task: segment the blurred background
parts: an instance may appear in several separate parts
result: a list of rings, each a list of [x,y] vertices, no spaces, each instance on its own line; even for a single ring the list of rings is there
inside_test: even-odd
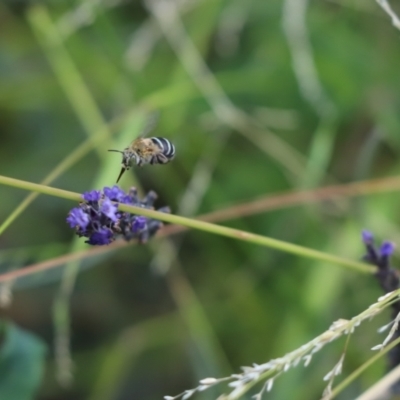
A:
[[[163,136],[175,143],[177,156],[170,164],[131,169],[120,181],[121,188],[138,187],[141,195],[152,189],[158,193],[157,207],[169,205],[174,213],[191,216],[231,209],[231,213],[213,213],[212,221],[355,260],[362,258],[361,229],[368,228],[381,240],[399,241],[398,183],[380,192],[370,185],[362,196],[335,195],[343,185],[359,180],[382,179],[399,174],[400,128],[399,104],[400,34],[375,1],[355,0],[160,0],[4,1],[0,2],[0,154],[2,175],[49,185],[79,193],[113,185],[120,170],[121,156],[106,149],[124,149],[138,134],[153,110],[161,114],[153,136]],[[2,347],[0,354],[0,397],[9,400],[98,400],[159,399],[196,386],[203,377],[222,377],[240,371],[240,367],[283,356],[327,329],[334,320],[354,317],[382,295],[373,277],[332,264],[317,262],[255,245],[194,230],[159,237],[144,245],[131,244],[88,255],[76,262],[59,263],[45,271],[0,284]],[[1,185],[0,269],[3,273],[90,247],[74,236],[65,219],[74,202],[40,195],[16,218],[9,218],[29,193]],[[346,341],[342,338],[315,355],[309,367],[294,368],[277,379],[268,399],[319,399],[326,384],[321,378],[338,362]],[[370,348],[384,339],[376,330],[389,320],[389,312],[359,327],[351,339],[344,366],[344,377],[372,356]],[[337,398],[355,398],[385,373],[385,359],[370,367]],[[311,201],[295,198],[295,192],[336,185],[331,196]],[[227,389],[223,385],[193,398],[214,400]],[[287,192],[288,199],[254,205],[255,199],[273,198]],[[247,204],[247,208],[230,209],[237,204]]]

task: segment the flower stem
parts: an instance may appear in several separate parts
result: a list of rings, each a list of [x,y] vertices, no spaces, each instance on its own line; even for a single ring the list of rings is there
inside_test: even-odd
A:
[[[203,221],[188,218],[124,204],[120,204],[119,208],[124,211],[143,216],[208,232],[215,234],[240,240],[283,251],[289,253],[308,258],[324,262],[328,262],[336,264],[365,273],[374,273],[377,269],[370,265],[358,261],[350,260],[326,253],[264,236],[222,226]],[[82,201],[81,194],[33,183],[3,176],[0,175],[0,184],[2,184],[53,196],[59,197],[75,201]]]

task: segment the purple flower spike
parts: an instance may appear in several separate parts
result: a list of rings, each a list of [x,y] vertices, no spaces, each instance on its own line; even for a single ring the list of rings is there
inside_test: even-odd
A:
[[[373,234],[369,231],[367,230],[363,230],[362,233],[362,239],[365,244],[372,244],[374,242],[374,238]]]
[[[116,213],[118,209],[118,206],[111,202],[112,201],[108,199],[104,199],[101,206],[100,211],[111,220],[114,222],[116,222],[118,218],[117,214]]]
[[[111,188],[107,187],[104,188],[104,196],[111,200],[120,202],[122,198],[124,198],[126,195],[124,191],[120,189],[117,185],[115,185]]]
[[[85,192],[82,196],[85,201],[90,202],[96,202],[100,200],[101,196],[101,192],[96,190],[92,190],[92,191]]]
[[[131,231],[135,233],[141,231],[145,229],[147,225],[147,218],[142,216],[136,216],[133,221],[131,228]]]
[[[86,242],[93,245],[106,245],[112,243],[113,233],[110,229],[105,228],[101,228],[100,230],[93,233]]]
[[[75,228],[78,227],[82,229],[83,230],[85,230],[89,223],[90,222],[89,217],[82,209],[78,208],[73,208],[70,212],[68,217],[66,219],[71,228]]]
[[[153,192],[149,192],[142,200],[138,197],[136,188],[131,188],[127,194],[116,185],[112,187],[106,187],[101,191],[94,190],[86,192],[82,195],[83,200],[78,207],[72,209],[67,218],[67,222],[76,232],[77,236],[89,238],[86,242],[91,245],[105,245],[109,244],[117,238],[121,236],[126,240],[136,239],[140,243],[144,243],[151,237],[156,234],[163,224],[160,221],[150,218],[125,212],[118,211],[118,203],[123,204],[129,204],[137,207],[144,208],[153,209],[153,203],[158,196]],[[169,212],[169,208],[165,207],[158,210],[165,212]]]
[[[395,245],[391,242],[385,241],[387,242],[383,242],[380,248],[380,253],[381,257],[389,257],[393,254],[395,249]]]

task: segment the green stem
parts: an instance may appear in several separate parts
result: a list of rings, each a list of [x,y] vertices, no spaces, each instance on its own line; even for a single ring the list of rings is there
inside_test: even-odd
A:
[[[132,206],[120,203],[119,208],[123,211],[129,212],[133,214],[137,214],[167,222],[184,226],[208,232],[215,234],[240,240],[280,250],[285,252],[320,261],[334,263],[364,273],[374,273],[376,268],[370,265],[357,261],[345,259],[337,256],[267,237],[202,221],[156,211],[144,208]],[[30,182],[15,179],[3,176],[0,176],[0,184],[2,184],[53,196],[59,197],[75,201],[83,200],[80,194]]]
[[[62,198],[75,201],[82,201],[82,197],[81,194],[63,190],[40,184],[36,184],[31,182],[25,181],[3,176],[0,176],[0,184],[2,184],[34,192],[36,192],[48,195]]]
[[[28,10],[27,19],[39,43],[41,44],[54,72],[58,79],[71,105],[78,117],[89,137],[96,137],[97,133],[105,130],[108,134],[108,128],[99,109],[96,104],[82,76],[74,62],[70,56],[64,45],[63,39],[55,26],[47,9],[43,4],[36,4]],[[95,148],[100,158],[104,158],[107,150],[107,143],[104,141],[97,144]]]
[[[330,397],[330,400],[334,398],[359,376],[370,366],[374,363],[381,358],[392,349],[400,343],[400,337],[390,343],[383,349],[376,354],[354,371],[332,390]]]

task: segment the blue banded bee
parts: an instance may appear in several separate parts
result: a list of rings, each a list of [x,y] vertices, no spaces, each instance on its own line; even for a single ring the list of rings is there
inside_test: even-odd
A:
[[[140,138],[136,139],[126,148],[122,151],[116,150],[109,150],[109,151],[122,153],[122,168],[117,180],[117,184],[124,172],[130,169],[132,160],[139,166],[147,164],[166,164],[174,158],[175,154],[175,147],[168,139],[160,137],[153,137],[149,138]],[[148,127],[144,130],[146,131],[152,130]],[[153,127],[152,123],[151,129]]]

